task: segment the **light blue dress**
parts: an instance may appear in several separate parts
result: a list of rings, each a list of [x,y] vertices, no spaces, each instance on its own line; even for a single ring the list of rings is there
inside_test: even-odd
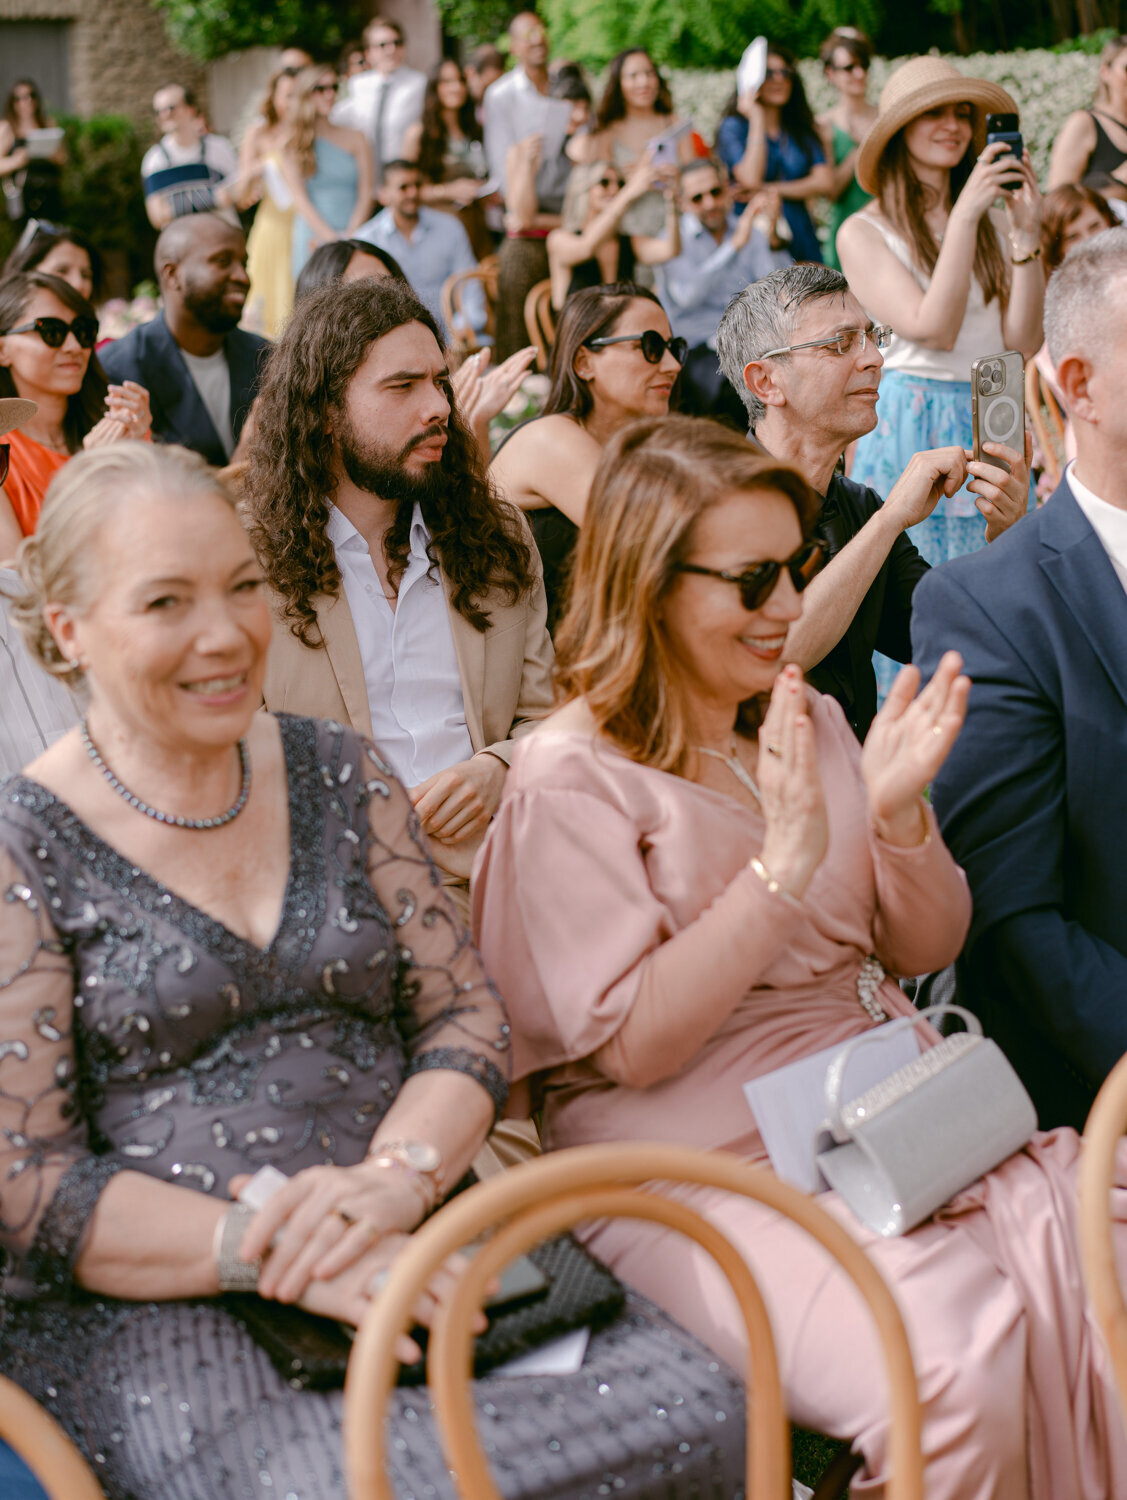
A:
[[[356,204],[358,188],[358,166],[351,153],[327,140],[318,137],[314,144],[317,166],[317,172],[305,182],[306,190],[315,209],[332,228],[341,231],[347,228]],[[299,212],[294,214],[292,246],[294,278],[298,276],[312,250],[312,230]]]

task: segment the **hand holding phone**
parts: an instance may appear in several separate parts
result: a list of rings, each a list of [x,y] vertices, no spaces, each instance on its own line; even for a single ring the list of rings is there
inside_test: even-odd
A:
[[[1023,138],[1019,130],[1019,117],[1015,112],[987,114],[986,125],[986,146],[999,143],[1006,146],[1007,152],[1015,158],[1016,163],[1020,165],[1023,159],[1024,149]],[[1013,180],[1005,184],[1007,192],[1021,189],[1023,179],[1015,175]],[[998,160],[1006,153],[999,153]]]
[[[1020,452],[1024,451],[1025,410],[1024,405],[1024,361],[1021,353],[1010,351],[985,357],[974,363],[971,374],[974,461],[989,463],[1009,471],[1010,467],[1002,458],[983,453],[983,442],[1002,444]]]

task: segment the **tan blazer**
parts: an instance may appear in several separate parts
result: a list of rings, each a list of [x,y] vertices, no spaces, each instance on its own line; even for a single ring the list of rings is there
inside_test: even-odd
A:
[[[539,560],[533,552],[537,576],[532,593],[511,605],[503,594],[490,596],[484,603],[492,625],[482,634],[451,606],[448,580],[442,576],[462,685],[465,716],[473,751],[488,750],[508,764],[513,740],[533,727],[553,706],[551,675],[554,656],[546,625],[546,600]],[[344,722],[367,737],[372,735],[371,716],[357,635],[342,585],[337,597],[318,596],[313,600],[324,648],[305,648],[282,617],[280,601],[274,600],[274,630],[263,694],[267,709]]]

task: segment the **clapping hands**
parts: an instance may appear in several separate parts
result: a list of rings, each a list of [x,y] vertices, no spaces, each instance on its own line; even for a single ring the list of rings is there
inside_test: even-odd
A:
[[[946,652],[930,682],[919,692],[920,672],[914,665],[902,668],[866,739],[861,756],[861,771],[867,790],[873,827],[881,839],[906,848],[920,844],[927,833],[920,798],[946,759],[965,719],[970,679],[961,673],[962,659],[956,651]]]
[[[828,847],[828,821],[817,759],[813,727],[807,711],[806,691],[800,668],[790,664],[777,677],[759,734],[758,779],[766,830],[761,859],[770,876],[789,894],[800,898]]]

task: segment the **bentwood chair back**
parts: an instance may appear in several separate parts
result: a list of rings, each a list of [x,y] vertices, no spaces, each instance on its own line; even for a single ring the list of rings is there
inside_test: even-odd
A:
[[[1087,1119],[1083,1139],[1079,1181],[1080,1244],[1085,1284],[1091,1306],[1110,1351],[1121,1401],[1127,1415],[1127,1310],[1114,1253],[1111,1198],[1118,1148],[1127,1129],[1127,1056],[1123,1057],[1109,1075],[1098,1094]]]
[[[551,299],[551,279],[545,279],[533,285],[526,297],[524,307],[524,318],[529,340],[537,349],[537,369],[545,374],[549,371],[556,333],[556,318]]]
[[[25,1462],[52,1500],[104,1500],[104,1494],[92,1471],[71,1440],[54,1419],[22,1388],[6,1377],[0,1375],[0,1436]]]
[[[1062,476],[1065,451],[1065,419],[1058,403],[1035,361],[1031,359],[1026,364],[1025,377],[1026,408],[1037,444],[1044,461],[1045,472],[1049,475],[1054,489],[1059,485]]]
[[[487,313],[485,332],[491,335],[495,332],[495,324],[498,278],[498,256],[490,255],[481,260],[475,268],[452,274],[444,283],[440,294],[441,308],[450,347],[458,363],[481,346],[479,336],[460,317],[466,287],[472,282],[479,281],[484,291]]]
[[[511,1169],[462,1193],[415,1232],[357,1333],[345,1386],[344,1438],[352,1500],[395,1500],[385,1466],[386,1415],[397,1374],[394,1341],[409,1327],[410,1311],[428,1280],[451,1253],[500,1225],[472,1261],[438,1314],[428,1342],[428,1383],[448,1464],[462,1500],[500,1500],[475,1430],[472,1388],[472,1318],[483,1303],[488,1280],[533,1245],[586,1219],[623,1216],[655,1221],[701,1243],[729,1278],[745,1321],[749,1350],[747,1378],[748,1406],[747,1500],[790,1500],[789,1432],[772,1334],[764,1302],[750,1269],[733,1243],[700,1213],[652,1188],[660,1181],[708,1185],[762,1202],[799,1224],[837,1260],[867,1303],[877,1327],[887,1369],[891,1411],[887,1500],[924,1500],[920,1406],[907,1334],[891,1293],[875,1265],[847,1232],[810,1198],[733,1155],[665,1145],[627,1144],[570,1148]]]

